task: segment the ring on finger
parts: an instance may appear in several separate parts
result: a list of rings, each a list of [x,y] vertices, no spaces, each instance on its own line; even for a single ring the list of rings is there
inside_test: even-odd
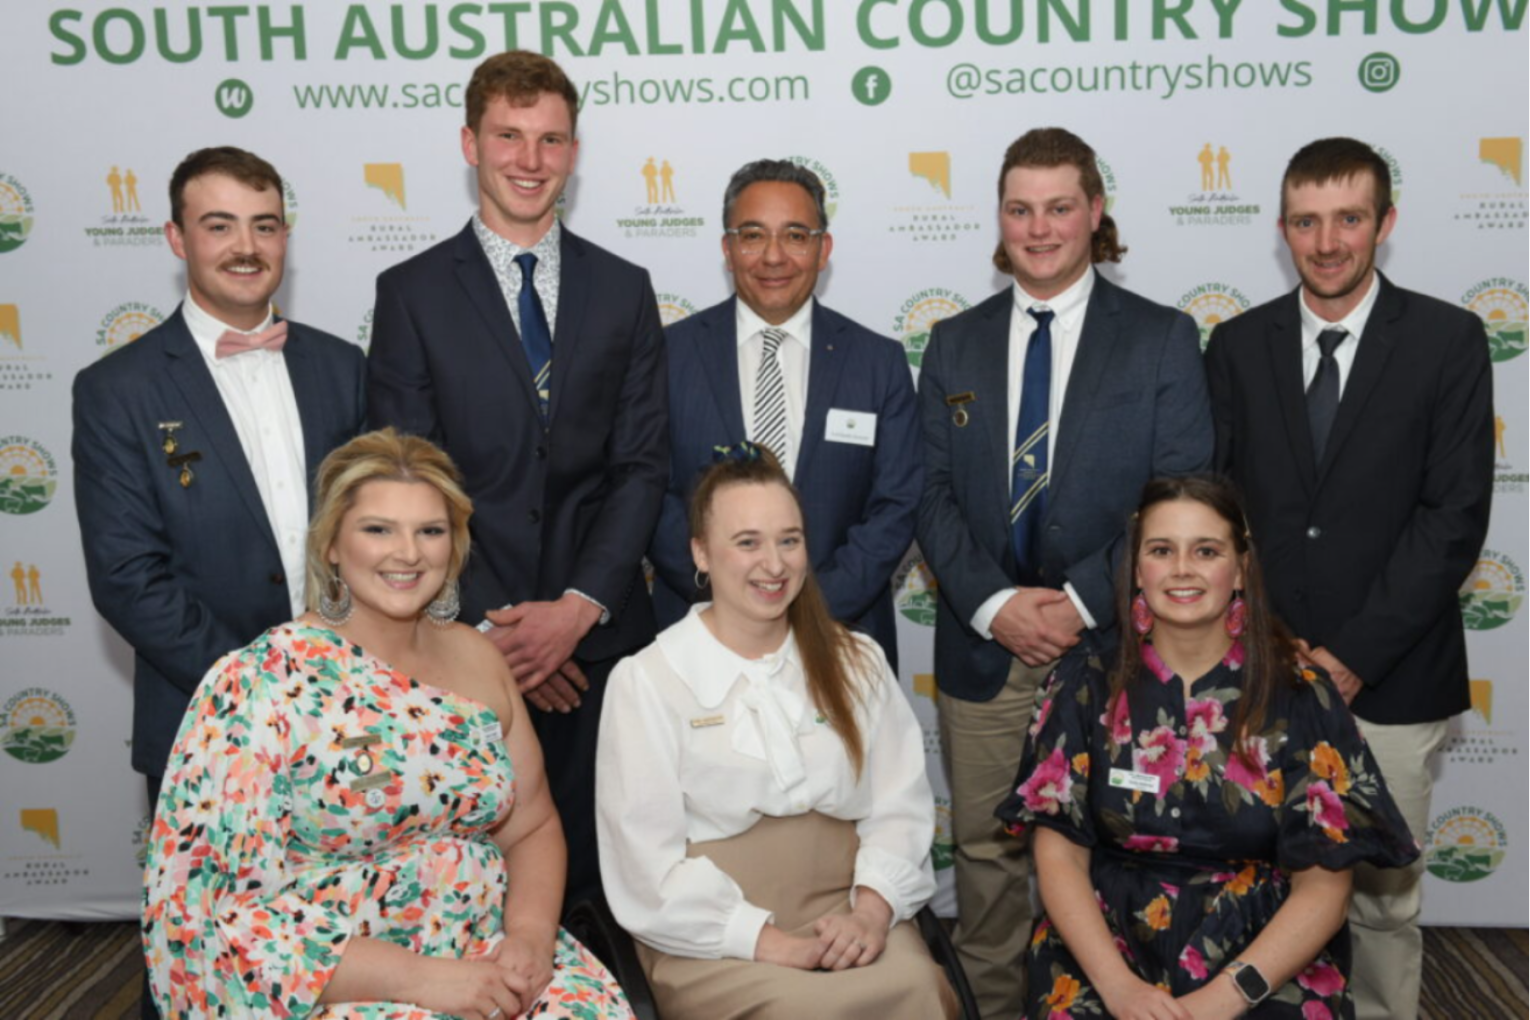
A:
[[[486,1020],[493,1020],[502,1015],[502,1010],[500,1007],[496,1006],[493,1010],[486,1015]]]

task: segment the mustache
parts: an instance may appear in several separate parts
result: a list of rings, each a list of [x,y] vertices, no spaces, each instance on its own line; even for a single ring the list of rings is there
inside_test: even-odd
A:
[[[268,271],[270,267],[266,260],[253,256],[236,256],[221,263],[220,268],[225,269],[251,268]]]

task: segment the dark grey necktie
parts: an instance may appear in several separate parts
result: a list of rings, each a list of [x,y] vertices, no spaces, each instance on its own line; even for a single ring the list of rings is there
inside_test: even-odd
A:
[[[1323,331],[1316,339],[1321,353],[1318,367],[1306,394],[1308,416],[1316,462],[1321,463],[1340,399],[1339,367],[1333,353],[1348,335],[1344,328],[1330,328]]]

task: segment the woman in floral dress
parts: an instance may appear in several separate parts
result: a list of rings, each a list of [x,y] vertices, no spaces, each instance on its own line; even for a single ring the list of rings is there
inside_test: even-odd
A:
[[[321,467],[308,551],[308,614],[222,659],[202,681],[182,726],[155,815],[146,880],[144,938],[153,993],[165,1017],[463,1018],[493,1020],[503,1017],[630,1018],[624,997],[598,961],[557,926],[566,859],[562,831],[545,783],[541,754],[517,689],[495,647],[470,627],[456,623],[456,579],[467,552],[470,504],[447,457],[429,443],[385,430],[360,437],[330,455]]]
[[[1354,864],[1402,866],[1418,853],[1339,694],[1322,672],[1296,663],[1290,639],[1270,613],[1241,508],[1229,484],[1185,477],[1151,482],[1129,529],[1121,592],[1122,641],[1114,670],[1087,653],[1069,654],[1049,679],[1027,741],[1015,792],[998,810],[1016,832],[1034,827],[1034,854],[1046,913],[1032,936],[1026,1016],[1050,1020],[1094,1016],[1172,1020],[1249,1016],[1328,1020],[1352,1017],[1345,918]]]

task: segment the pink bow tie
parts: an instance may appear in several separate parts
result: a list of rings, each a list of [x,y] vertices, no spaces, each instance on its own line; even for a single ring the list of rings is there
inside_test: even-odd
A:
[[[284,346],[288,331],[287,321],[279,321],[266,330],[251,334],[240,333],[232,330],[226,331],[218,340],[215,347],[215,357],[221,359],[254,350],[265,350],[273,352],[280,352]]]

